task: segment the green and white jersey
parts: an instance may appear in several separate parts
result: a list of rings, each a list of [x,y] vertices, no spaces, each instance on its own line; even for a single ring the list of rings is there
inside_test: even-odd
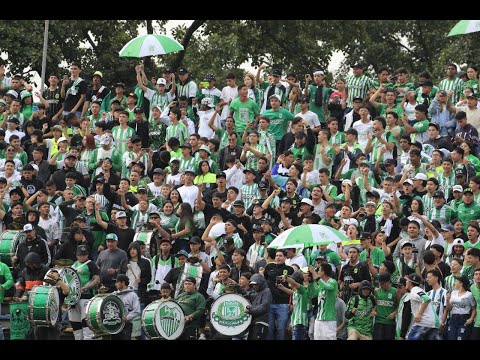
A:
[[[415,259],[413,258],[409,260],[405,260],[402,254],[399,258],[395,258],[394,260],[395,270],[393,275],[395,275],[395,283],[398,283],[399,278],[401,278],[407,275],[407,274],[415,271]]]
[[[398,305],[398,309],[395,321],[396,326],[395,327],[395,340],[400,340],[400,336],[402,325],[402,318],[404,306],[405,302],[409,302],[410,295],[407,291],[401,298]]]
[[[431,299],[431,303],[436,314],[439,319],[442,319],[444,310],[445,309],[447,305],[447,301],[446,297],[447,293],[447,290],[442,287],[439,288],[441,289],[435,290],[431,289],[428,293],[429,298]]]
[[[243,247],[243,240],[242,240],[237,232],[236,232],[232,235],[234,242],[235,248],[239,249]],[[226,235],[224,235],[217,239],[217,244],[219,248],[223,246],[225,242],[225,239]],[[215,250],[215,253],[212,254],[211,252],[210,256],[213,258],[215,256],[216,252]]]
[[[136,231],[134,232],[138,232],[141,231],[144,224],[148,223],[149,217],[149,213],[148,209],[145,213],[140,212],[142,211],[133,210],[132,212],[131,219],[131,225],[130,227]]]
[[[265,146],[266,153],[265,151],[265,155],[271,154],[271,157],[269,166],[270,170],[273,166],[275,161],[276,155],[276,140],[275,136],[268,131],[266,131],[258,130],[259,136],[259,144],[261,144]]]
[[[249,266],[253,267],[256,262],[264,258],[265,252],[265,246],[259,244],[253,243],[249,248],[246,255],[247,261],[249,262]]]
[[[434,210],[434,205],[433,196],[430,196],[428,193],[422,196],[422,200],[424,207],[424,213],[427,217],[430,220],[432,216],[433,208]]]
[[[480,288],[475,284],[473,284],[470,288],[472,295],[476,302],[476,315],[474,325],[474,327],[480,327]]]
[[[423,313],[420,321],[415,323],[415,325],[430,328],[439,328],[440,322],[439,318],[437,314],[432,305],[430,297],[426,294],[422,288],[416,286],[410,290],[410,300],[411,304],[412,314],[415,319],[422,305],[423,304],[428,302],[427,308]]]
[[[454,285],[456,280],[453,274],[451,274],[444,279],[444,283],[446,291],[450,293],[455,289]]]
[[[461,272],[461,275],[463,275],[467,277],[469,279],[470,283],[473,283],[473,277],[475,270],[472,265],[464,265]]]
[[[258,159],[249,149],[246,154],[246,161],[245,168],[247,169],[251,169],[258,170]],[[266,154],[266,150],[264,145],[258,144],[253,147],[253,149],[258,151],[265,155]]]
[[[451,224],[453,220],[457,218],[457,214],[456,213],[453,209],[446,205],[445,205],[440,208],[434,208],[431,213],[433,215],[429,218],[430,222],[431,220],[435,220],[439,221],[442,225],[447,224]]]
[[[73,194],[74,197],[78,195],[82,195],[86,196],[86,190],[81,186],[77,184],[74,184],[71,190],[72,190]]]
[[[470,241],[465,242],[464,245],[465,249],[471,248],[475,248],[480,249],[480,241],[477,240],[473,245]]]
[[[168,126],[166,130],[166,141],[167,143],[170,138],[175,137],[179,139],[181,147],[184,143],[189,137],[187,127],[182,123],[180,122],[175,125],[173,123]]]
[[[437,179],[439,183],[439,187],[438,190],[440,190],[444,192],[446,200],[449,198],[452,193],[452,188],[456,183],[455,175],[453,171],[451,171],[449,175],[447,175],[443,172],[439,174]]]
[[[429,120],[425,118],[425,120],[418,121],[417,120],[413,126],[417,131],[416,133],[412,133],[410,136],[412,143],[418,141],[420,141],[422,144],[427,141],[429,137],[427,132],[429,124]]]
[[[380,248],[376,247],[375,246],[371,253],[370,257],[371,255],[372,262],[374,266],[379,267],[385,259],[385,256],[383,252]],[[362,262],[366,262],[367,260],[367,251],[363,250],[360,255],[360,261]]]
[[[386,151],[382,156],[380,152],[382,148],[385,148],[385,145],[376,137],[374,137],[371,144],[372,148],[371,153],[370,160],[372,164],[375,164],[378,158],[381,157],[382,162],[387,159],[393,159],[393,150],[391,151]],[[395,136],[391,133],[390,133],[388,138],[387,139],[387,134],[385,131],[381,136],[383,140],[384,140],[390,143],[394,143],[395,141]]]
[[[372,337],[373,318],[371,313],[374,305],[370,296],[366,298],[360,297],[359,295],[355,295],[348,300],[347,311],[351,311],[355,306],[358,300],[358,306],[356,306],[356,311],[354,315],[348,322],[348,329],[354,329],[363,335]]]
[[[478,95],[479,91],[479,81],[478,79],[475,79],[471,80],[467,80],[467,81],[463,83],[463,90],[464,90],[468,87],[473,88],[474,92],[474,94]]]
[[[163,112],[168,106],[168,105],[175,97],[170,94],[170,92],[167,92],[163,94],[159,94],[158,91],[153,90],[147,88],[147,90],[144,94],[145,98],[147,98],[150,102],[150,114],[149,121],[153,120],[152,114],[152,110],[154,106],[158,106],[160,108],[160,112]]]
[[[402,118],[403,114],[403,108],[398,104],[393,105],[395,106],[390,106],[387,104],[381,103],[377,109],[376,109],[379,115],[385,118],[388,112],[393,112],[397,114],[400,120]]]
[[[399,83],[395,83],[393,86],[394,90],[400,88],[404,89],[408,91],[409,90],[414,91],[415,89],[415,88],[414,84],[408,82],[403,84]],[[400,104],[405,94],[404,92],[400,92],[397,96],[396,101],[395,99],[396,104]]]
[[[230,105],[230,111],[233,111],[233,115],[235,123],[235,130],[238,134],[238,137],[241,138],[243,133],[245,130],[247,122],[253,122],[256,116],[260,113],[260,109],[255,101],[248,99],[245,103],[240,100],[240,98],[235,98]]]
[[[455,105],[460,99],[463,89],[463,81],[456,77],[455,78],[451,80],[446,78],[441,81],[439,85],[439,90],[445,90],[448,94],[448,91],[452,91],[451,102],[451,103]]]
[[[323,168],[327,168],[331,174],[333,164],[333,160],[335,156],[335,151],[331,145],[329,145],[325,146],[324,151],[325,156],[330,160],[328,165],[324,162],[323,157],[320,151],[321,144],[316,144],[314,150],[314,163],[313,167],[315,170],[319,170]]]
[[[468,224],[469,224],[471,220],[476,220],[480,218],[480,206],[476,204],[473,202],[469,204],[468,205],[463,202],[458,208],[457,215],[458,219],[462,221],[464,231],[466,232],[468,228]],[[467,245],[466,243],[465,246]]]
[[[244,184],[241,189],[240,192],[241,198],[245,205],[245,209],[248,209],[252,203],[259,195],[258,185],[257,183],[256,183],[249,184]]]
[[[361,178],[356,178],[356,182],[358,187],[360,191],[360,205],[363,206],[367,203],[367,198],[366,194],[368,191],[366,190],[363,178],[359,177]],[[372,186],[376,188],[377,186],[375,179],[373,176],[369,176],[368,179],[368,183]]]
[[[428,106],[431,102],[436,96],[436,95],[439,90],[439,88],[438,87],[434,85],[432,88],[431,92],[425,97],[422,96],[422,88],[421,86],[415,89],[415,99],[418,105],[419,104],[424,104]],[[427,97],[429,99],[427,104],[425,104],[426,99]]]
[[[308,328],[308,311],[307,309],[309,301],[308,291],[305,286],[301,285],[299,288],[294,291],[292,296],[293,310],[291,316],[291,324],[292,328],[297,325],[302,325]]]
[[[127,166],[138,156],[135,152],[131,151],[129,152],[125,152],[122,158],[124,161],[122,168],[122,177],[128,177],[130,174],[131,169]],[[144,153],[141,158],[137,161],[139,161],[143,162],[145,166],[145,170],[143,175],[147,175],[147,170],[149,158],[149,154],[148,153]]]
[[[179,83],[176,84],[176,90],[178,97],[185,96],[188,98],[192,98],[196,97],[198,89],[196,83],[192,80],[189,81],[183,85]]]
[[[286,132],[288,122],[290,122],[295,117],[294,114],[283,108],[280,108],[276,110],[270,109],[263,112],[262,115],[267,117],[271,120],[268,129],[268,131],[272,133],[277,141],[281,139]]]
[[[329,96],[329,89],[326,87],[322,87],[322,101],[321,106],[317,106],[315,101],[316,99],[317,86],[315,85],[310,85],[308,86],[309,96],[309,109],[316,114],[320,123],[325,123],[326,121],[325,119],[326,117],[324,105],[328,100]],[[327,113],[328,115],[328,111],[327,109]]]
[[[132,128],[128,126],[124,129],[123,129],[119,126],[115,126],[112,130],[112,136],[115,141],[115,145],[118,150],[121,154],[124,154],[127,150],[128,152],[127,141],[130,139],[135,135],[135,130]]]
[[[348,89],[348,93],[347,106],[351,108],[353,107],[353,99],[358,97],[363,99],[367,97],[368,90],[374,87],[373,81],[367,76],[363,74],[357,77],[353,75],[347,76],[345,87]]]
[[[326,282],[320,279],[315,283],[311,292],[311,298],[318,297],[318,310],[316,320],[323,321],[336,321],[336,317],[335,304],[338,291],[338,285],[337,281],[331,278]]]
[[[196,158],[191,156],[190,159],[187,160],[183,157],[180,158],[179,171],[179,172],[183,172],[187,169],[191,169],[196,172],[197,170],[197,160],[195,159]]]
[[[385,290],[378,288],[375,296],[377,304],[377,314],[375,318],[375,323],[390,324],[394,324],[395,320],[393,319],[389,319],[388,316],[395,311],[397,307],[396,300],[396,289],[392,285],[389,289]]]
[[[165,143],[166,131],[167,125],[160,120],[156,120],[152,119],[149,123],[149,131],[150,145],[153,150],[157,150],[161,148]]]
[[[204,98],[208,98],[212,99],[214,105],[215,105],[219,102],[222,95],[222,92],[218,89],[215,87],[211,88],[213,89],[203,88],[202,87],[201,94],[201,95],[198,100],[200,100],[200,101]]]
[[[95,117],[92,115],[87,116],[88,119],[90,119],[90,129],[94,130],[93,129],[95,128],[95,124],[100,121],[102,121],[102,116],[99,114],[97,118],[93,118]]]
[[[329,140],[330,145],[331,145],[335,144],[340,145],[346,142],[345,137],[346,137],[345,133],[338,131],[337,132],[335,135],[331,135],[330,139]]]

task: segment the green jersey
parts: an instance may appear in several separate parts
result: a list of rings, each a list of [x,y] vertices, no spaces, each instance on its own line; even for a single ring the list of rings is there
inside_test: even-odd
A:
[[[371,313],[374,306],[372,301],[371,296],[364,298],[358,295],[354,295],[349,301],[347,307],[347,311],[351,311],[355,306],[356,310],[354,315],[348,322],[348,327],[356,330],[363,335],[372,337],[373,317]]]
[[[415,90],[414,84],[410,83],[405,83],[403,84],[399,83],[395,83],[393,86],[394,90],[396,90],[399,88],[401,88],[408,91],[410,90],[413,91]],[[400,104],[405,94],[404,92],[400,92],[397,96],[396,101],[397,104]]]
[[[115,141],[115,145],[118,150],[121,154],[124,154],[127,150],[128,152],[127,141],[130,139],[135,135],[135,130],[132,128],[128,126],[124,129],[123,129],[119,126],[115,126],[112,130],[112,136]]]
[[[479,92],[479,81],[478,79],[475,79],[471,80],[467,80],[467,81],[463,83],[463,90],[464,90],[468,87],[472,88],[474,90],[474,94],[478,94]]]
[[[150,145],[153,150],[158,150],[165,144],[166,132],[166,128],[167,128],[166,124],[161,121],[160,119],[158,120],[152,119],[149,123],[149,131]]]
[[[186,160],[184,157],[180,157],[180,159],[179,172],[183,172],[187,169],[192,169],[196,174],[197,168],[197,161],[194,156],[193,158],[191,155],[190,159]]]
[[[314,286],[311,293],[311,298],[318,297],[318,310],[316,320],[323,321],[336,321],[336,317],[335,304],[338,291],[338,285],[337,281],[331,278],[326,281],[319,279]]]
[[[463,82],[460,78],[455,77],[451,80],[446,78],[442,80],[439,85],[439,90],[445,90],[447,93],[452,90],[451,103],[455,105],[460,99],[463,89]]]
[[[471,265],[464,265],[462,269],[461,274],[465,276],[469,279],[470,283],[473,283],[473,278],[475,270],[473,266]]]
[[[246,161],[245,168],[247,169],[251,169],[258,170],[258,157],[249,150],[246,154]],[[258,144],[253,147],[253,149],[260,152],[264,155],[266,154],[266,150],[264,145]]]
[[[474,327],[480,327],[480,289],[478,285],[477,284],[473,284],[470,288],[470,290],[476,302],[476,315],[474,325]]]
[[[386,147],[385,146],[377,137],[374,137],[371,144],[371,153],[370,160],[372,164],[375,164],[378,158],[380,157],[382,162],[386,159],[393,159],[393,149],[392,151],[388,151],[388,149],[382,156],[381,151],[381,149]],[[381,136],[382,139],[390,143],[394,143],[395,141],[395,137],[392,133],[388,133],[388,137],[387,139],[387,134],[385,131]]]
[[[286,132],[288,122],[292,120],[295,117],[294,114],[282,108],[278,108],[277,111],[270,109],[263,112],[262,115],[268,117],[270,120],[268,131],[272,133],[277,141],[281,140],[281,139]]]
[[[345,133],[338,131],[337,132],[337,133],[331,136],[329,140],[330,145],[336,144],[339,145],[344,144],[346,140],[346,136]]]
[[[316,94],[319,88],[315,85],[308,85],[309,100],[309,109],[317,115],[320,123],[325,123],[326,114],[325,111],[325,104],[328,100],[329,96],[329,90],[325,87],[321,87],[322,93],[321,101],[321,105],[319,107],[316,103]]]
[[[181,147],[189,137],[187,128],[183,123],[179,122],[176,125],[172,123],[172,124],[167,127],[166,132],[166,139],[167,143],[170,138],[174,137],[178,138]]]
[[[329,161],[328,166],[324,161],[324,159],[320,149],[322,145],[320,144],[316,144],[314,150],[314,163],[313,167],[315,170],[319,170],[323,168],[326,168],[331,172],[333,164],[333,160],[335,156],[335,151],[332,146],[328,145],[324,147],[324,153],[327,158]]]
[[[364,99],[368,94],[368,90],[374,87],[373,81],[367,76],[363,74],[357,77],[353,75],[347,76],[346,83],[345,85],[348,90],[347,106],[351,108],[353,107],[353,98],[360,98]]]
[[[473,245],[470,241],[465,242],[464,245],[465,249],[471,248],[475,248],[480,249],[480,241],[477,240]]]
[[[452,224],[453,220],[457,218],[457,215],[455,211],[450,207],[446,205],[445,205],[440,208],[438,208],[434,207],[431,212],[431,217],[427,218],[431,221],[432,220],[436,220],[440,222],[442,224]]]
[[[432,212],[434,208],[433,196],[432,196],[427,193],[428,194],[426,194],[422,196],[422,200],[424,207],[424,213],[430,221],[432,214]]]
[[[471,203],[467,205],[468,204],[463,203],[458,207],[458,211],[457,215],[458,219],[462,221],[463,225],[463,229],[466,233],[469,224],[471,220],[476,220],[480,218],[480,206],[476,204],[472,201]]]
[[[438,175],[437,179],[439,183],[439,187],[438,190],[440,190],[444,192],[446,199],[447,200],[452,194],[452,189],[453,187],[456,183],[455,175],[453,171],[451,171],[449,175],[447,175],[443,172],[439,174]]]
[[[412,126],[418,131],[416,132],[411,134],[410,136],[412,143],[418,141],[419,141],[423,144],[424,142],[428,140],[428,135],[427,131],[429,126],[429,121],[430,120],[426,119],[424,120],[416,121],[414,125]]]
[[[387,104],[381,103],[377,109],[376,109],[379,115],[385,118],[388,112],[393,112],[397,114],[400,120],[402,118],[403,114],[403,108],[398,104],[392,105],[394,106],[390,106]]]
[[[297,325],[302,325],[308,328],[308,312],[307,308],[309,300],[308,292],[305,286],[301,285],[299,288],[294,291],[292,296],[293,310],[291,316],[291,326],[293,327]]]
[[[253,122],[256,116],[260,114],[260,109],[255,101],[249,99],[245,102],[242,102],[240,98],[236,98],[231,102],[230,107],[230,111],[233,111],[233,115],[235,122],[235,131],[238,133],[238,137],[241,138],[244,131],[248,122]]]
[[[396,299],[396,288],[390,286],[387,290],[383,290],[380,288],[377,289],[376,295],[377,309],[376,308],[377,314],[375,320],[376,323],[389,324],[394,324],[395,320],[394,319],[389,319],[388,316],[394,312],[397,308]]]
[[[372,260],[372,262],[375,267],[379,267],[386,258],[383,252],[380,248],[376,247],[374,247],[374,248],[371,252],[370,256]],[[367,250],[363,250],[360,255],[360,261],[363,262],[367,261]]]

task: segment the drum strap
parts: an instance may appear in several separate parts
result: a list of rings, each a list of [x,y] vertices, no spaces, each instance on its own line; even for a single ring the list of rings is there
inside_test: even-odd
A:
[[[87,260],[87,261],[83,263],[79,266],[74,268],[75,270],[79,270],[80,269],[84,266],[88,264],[90,261],[91,263],[91,260]]]

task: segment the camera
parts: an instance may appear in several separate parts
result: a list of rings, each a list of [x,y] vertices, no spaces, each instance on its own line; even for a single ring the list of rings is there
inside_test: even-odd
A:
[[[275,280],[275,284],[278,285],[282,283],[282,276],[276,276]]]

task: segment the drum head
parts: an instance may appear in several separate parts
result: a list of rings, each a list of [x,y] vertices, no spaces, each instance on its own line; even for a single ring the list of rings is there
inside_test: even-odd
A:
[[[250,305],[248,300],[237,294],[224,294],[218,298],[212,305],[210,313],[211,323],[216,330],[221,334],[228,336],[235,336],[240,334],[248,328],[251,322],[251,316],[245,313],[245,308]]]
[[[104,296],[102,300],[98,310],[100,313],[100,319],[101,325],[105,331],[109,334],[116,334],[120,333],[123,329],[125,325],[123,319],[125,312],[124,305],[122,301],[118,296],[110,294],[111,295]]]
[[[183,311],[181,307],[176,302],[170,301],[165,301],[160,304],[155,319],[156,327],[162,338],[169,340],[174,340],[181,336],[184,330],[185,326],[185,316]]]
[[[60,269],[59,273],[63,282],[68,286],[69,290],[69,294],[65,297],[64,302],[67,305],[72,306],[76,305],[79,301],[81,296],[81,285],[79,275],[75,269],[68,267]]]

